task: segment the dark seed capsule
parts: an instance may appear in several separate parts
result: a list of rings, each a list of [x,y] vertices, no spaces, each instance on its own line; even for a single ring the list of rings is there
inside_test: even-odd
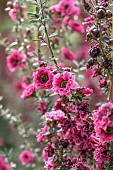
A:
[[[94,29],[91,31],[93,36],[98,38],[100,35],[100,30],[96,29]]]
[[[92,48],[90,51],[90,55],[95,58],[96,57],[100,54],[100,49],[96,47]]]
[[[88,65],[91,66],[93,66],[94,62],[94,59],[92,58],[91,57],[88,61]]]
[[[112,47],[113,43],[113,39],[111,39],[108,41],[108,45],[111,45]]]
[[[106,69],[113,67],[112,66],[112,60],[105,60],[103,64]]]
[[[106,12],[106,16],[109,18],[113,17],[112,16],[112,14],[110,10],[107,10]]]
[[[97,12],[97,16],[99,19],[103,19],[106,15],[106,13],[104,9],[99,9]]]

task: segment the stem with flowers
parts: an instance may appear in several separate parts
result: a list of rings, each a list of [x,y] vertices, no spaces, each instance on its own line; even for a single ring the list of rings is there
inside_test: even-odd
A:
[[[15,114],[14,116],[10,113],[8,116],[2,112],[2,116],[11,120],[16,120],[16,128],[20,135],[22,135],[24,147],[19,155],[19,159],[22,165],[34,170],[38,168],[49,170],[111,170],[113,166],[113,108],[112,81],[113,77],[112,50],[113,41],[111,37],[112,25],[112,15],[110,7],[110,1],[101,0],[85,0],[81,1],[73,0],[60,0],[56,5],[51,5],[52,1],[34,0],[29,3],[35,6],[35,11],[27,13],[29,17],[28,19],[25,11],[29,9],[24,8],[23,3],[26,5],[26,1],[21,1],[13,0],[13,3],[7,3],[9,15],[17,26],[15,33],[16,33],[15,43],[9,44],[5,51],[8,53],[7,60],[7,64],[9,71],[14,72],[18,70],[18,75],[22,75],[26,76],[22,80],[21,85],[23,89],[20,97],[24,100],[31,99],[30,102],[34,103],[36,107],[36,111],[31,112],[38,112],[38,116],[39,122],[37,130],[33,127],[35,123],[37,124],[36,114],[34,114],[35,119],[29,127],[30,122],[26,123]],[[100,89],[108,96],[108,102],[105,96],[99,96]],[[42,156],[38,157],[38,153],[40,156],[40,151],[36,152],[40,145]],[[27,30],[22,22],[27,20]],[[95,84],[91,79],[95,77],[98,77]],[[44,164],[43,163],[39,165],[40,157],[42,157]],[[37,145],[33,139],[29,139],[30,135],[34,138],[34,134]],[[7,167],[7,164],[3,163],[4,158],[0,157],[3,164]],[[85,9],[83,13],[81,6]],[[91,97],[92,92],[95,96]],[[80,20],[84,20],[83,24]],[[96,87],[98,83],[99,89]],[[33,140],[32,143],[28,140]],[[43,147],[42,143],[44,143],[44,149]],[[84,16],[89,15],[87,18]],[[75,49],[75,43],[76,45],[76,52]],[[85,39],[85,33],[87,34]]]

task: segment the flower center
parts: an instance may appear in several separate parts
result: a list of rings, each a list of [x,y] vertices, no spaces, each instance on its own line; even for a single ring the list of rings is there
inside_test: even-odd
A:
[[[68,81],[67,80],[63,80],[65,81],[62,81],[60,85],[61,85],[61,88],[66,88],[66,85]]]
[[[42,83],[46,83],[48,80],[48,76],[44,74],[42,76],[41,74],[40,81]]]
[[[28,159],[29,157],[26,153],[24,156],[25,159]]]
[[[64,10],[68,9],[69,5],[65,5],[64,8]]]
[[[13,61],[14,65],[17,65],[19,61],[18,58],[15,58]]]
[[[106,133],[111,134],[113,132],[113,128],[111,127],[107,127],[105,131]]]

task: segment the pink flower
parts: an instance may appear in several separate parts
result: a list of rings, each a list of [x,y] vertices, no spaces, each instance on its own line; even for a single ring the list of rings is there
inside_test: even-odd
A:
[[[76,7],[74,3],[76,2],[73,0],[61,0],[59,3],[59,8],[62,15],[63,16],[75,15],[79,15],[80,13],[80,9],[77,7]]]
[[[42,128],[40,133],[36,136],[37,138],[37,142],[41,142],[45,140],[46,139],[46,135],[44,135],[47,131],[48,133],[48,126],[44,126],[46,127]]]
[[[75,60],[77,57],[74,53],[65,47],[62,47],[61,52],[63,57],[69,60]]]
[[[52,157],[54,153],[54,146],[52,144],[48,144],[47,147],[44,148],[42,155],[43,160],[46,161],[48,160],[48,157]]]
[[[101,163],[109,161],[110,157],[110,154],[108,146],[106,144],[104,145],[100,145],[97,147],[96,148],[94,152],[94,158],[97,162]]]
[[[9,15],[14,22],[17,22],[17,10],[13,9],[12,8],[9,12]]]
[[[34,92],[35,91],[35,87],[34,84],[30,84],[26,87],[25,88],[22,93],[21,97],[22,99],[26,99],[30,97]]]
[[[99,80],[99,86],[102,88],[106,86],[107,86],[107,82],[105,78],[104,77],[100,77],[102,78]]]
[[[49,157],[47,161],[45,162],[45,166],[46,170],[51,170],[51,169],[54,165],[55,163],[53,161],[53,157]]]
[[[40,105],[36,108],[39,113],[44,113],[46,111],[47,107],[47,103],[44,101],[40,102]]]
[[[0,156],[0,170],[11,170],[11,168],[9,164],[7,164],[2,156]]]
[[[47,120],[48,119],[54,119],[52,120],[56,121],[60,120],[65,117],[65,113],[64,112],[60,110],[55,110],[57,111],[46,112],[45,116]]]
[[[22,82],[18,80],[15,80],[14,82],[14,86],[17,92],[22,92],[23,89]]]
[[[71,93],[71,89],[76,89],[78,86],[77,82],[75,82],[75,78],[70,72],[66,71],[65,71],[59,75],[59,73],[54,76],[53,81],[53,85],[52,90],[56,93],[62,95],[64,95],[69,96]]]
[[[30,81],[29,82],[29,77],[25,75],[22,77],[22,87],[25,88],[29,85]]]
[[[12,54],[7,57],[7,65],[10,71],[13,72],[18,68],[21,69],[24,67],[23,61],[24,63],[26,60],[26,56],[23,54],[22,54],[17,50],[16,50],[12,52]]]
[[[50,10],[52,12],[60,12],[59,5],[60,4],[57,4],[52,6],[51,5]]]
[[[66,16],[62,19],[61,25],[63,26],[61,27],[66,26],[68,25],[69,17],[70,16]]]
[[[22,162],[22,165],[25,165],[33,163],[33,160],[35,156],[34,153],[31,152],[27,150],[26,150],[22,152],[19,157],[21,162]]]
[[[73,30],[74,30],[79,33],[84,33],[84,28],[82,24],[78,22],[76,22],[72,20],[70,20],[69,23],[70,28]]]
[[[83,24],[89,26],[93,23],[95,22],[95,18],[92,16],[85,18]]]
[[[111,102],[107,102],[109,103],[106,103],[102,105],[101,104],[101,108],[100,106],[99,109],[94,111],[93,113],[93,117],[95,128],[96,136],[100,138],[100,142],[104,143],[107,142],[113,142],[113,112],[112,114],[113,107],[113,103]]]
[[[11,6],[12,4],[12,2],[11,1],[7,1],[6,6]]]
[[[90,96],[91,93],[92,95],[93,91],[93,90],[89,88],[85,88],[82,92],[82,94],[84,94],[86,96]]]
[[[33,73],[34,80],[33,78],[34,85],[36,88],[49,89],[51,89],[52,86],[53,74],[49,67],[41,67],[43,68],[39,68],[36,72]]]

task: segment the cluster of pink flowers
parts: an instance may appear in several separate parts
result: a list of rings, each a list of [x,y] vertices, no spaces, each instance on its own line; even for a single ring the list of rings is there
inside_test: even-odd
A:
[[[79,70],[74,70],[72,65],[72,72],[69,67],[65,67],[65,63],[57,63],[58,60],[52,56],[51,60],[55,62],[55,67],[49,65],[51,61],[46,62],[41,59],[44,58],[39,49],[37,55],[34,51],[35,44],[26,45],[26,55],[15,49],[7,58],[7,63],[8,69],[12,72],[16,71],[17,69],[24,70],[24,68],[28,71],[25,66],[30,62],[32,68],[30,71],[30,75],[23,77],[19,87],[22,90],[21,99],[27,99],[31,97],[35,97],[35,102],[38,98],[36,109],[45,120],[44,124],[36,138],[38,143],[46,142],[46,146],[43,151],[42,158],[45,163],[45,169],[48,170],[54,169],[58,170],[62,169],[67,170],[92,170],[90,163],[94,162],[94,166],[95,170],[102,170],[105,168],[104,163],[108,162],[112,165],[113,154],[111,145],[113,141],[113,102],[108,102],[96,108],[91,114],[89,96],[96,90],[88,87],[84,87],[85,82],[80,87],[76,81],[76,74]],[[98,19],[93,14],[85,19],[82,25],[78,20],[78,17],[81,13],[79,6],[78,8],[79,3],[75,0],[60,0],[57,4],[50,7],[51,17],[53,20],[53,28],[59,32],[59,35],[54,38],[55,46],[53,42],[48,43],[51,53],[51,43],[56,49],[60,39],[60,31],[58,30],[62,28],[61,33],[65,30],[72,31],[79,33],[84,33],[84,25],[88,26],[86,30],[90,35],[91,37],[98,34],[98,39],[101,31],[90,26]],[[99,46],[101,40],[96,43],[98,44],[93,43],[94,47],[90,51],[91,59],[86,65],[88,69],[94,65],[93,69],[86,73],[85,78],[89,78],[89,76],[95,77],[101,73],[100,65],[104,65],[105,70],[111,68],[112,64],[110,59],[106,64],[106,60],[98,65],[98,59],[99,55],[102,51]],[[86,44],[82,45],[81,49],[75,53],[71,51],[66,42],[61,49],[61,54],[64,58],[69,60],[79,67],[79,63],[77,64],[76,60],[86,59],[87,55],[89,49]],[[29,150],[22,151],[19,157],[23,166],[34,163],[35,159],[35,154]],[[18,21],[18,13],[20,9],[19,4],[7,3],[7,6],[11,6],[14,8],[9,11],[9,15],[15,23]],[[42,4],[36,8],[36,13],[30,13],[33,22],[37,21],[38,11],[43,15],[40,18],[44,15],[42,9],[38,9]],[[0,157],[0,170],[5,169],[10,170],[9,166],[5,163],[4,158]],[[102,76],[99,81],[99,86],[102,88],[107,86],[106,78]],[[35,67],[32,67],[32,63],[35,59],[35,55],[39,57],[37,64],[37,68],[35,71]],[[103,0],[99,3],[105,7],[106,2]],[[88,6],[89,1],[83,1],[87,8],[91,6]],[[75,158],[75,155],[70,157],[70,152],[73,155],[73,152],[77,153]],[[100,13],[101,17],[102,17],[106,14]],[[92,86],[91,82],[86,82],[86,84],[90,83],[91,88]],[[85,70],[81,66],[81,71]],[[55,95],[54,101],[51,99]],[[102,30],[107,27],[104,25]],[[42,22],[46,23],[43,18]],[[90,12],[94,11],[92,8]],[[40,34],[38,38],[41,38]],[[27,40],[27,30],[26,37]],[[46,27],[45,23],[44,27]],[[92,106],[92,108],[96,106]]]
[[[22,16],[20,16],[19,11],[20,13],[20,9],[22,11],[23,15],[25,14],[24,13],[26,10],[26,8],[21,6],[19,3],[20,2],[15,2],[13,3],[12,1],[8,1],[6,5],[8,5],[6,6],[10,8],[9,13],[9,15],[12,20],[12,21],[17,23],[21,17],[24,17]]]
[[[51,89],[57,94],[64,95],[68,96],[71,95],[71,91],[75,90],[78,86],[77,82],[75,81],[75,77],[73,76],[71,72],[65,71],[61,73],[57,73],[55,76],[49,67],[42,67],[37,70],[37,71],[33,73],[33,84],[30,84],[26,87],[21,96],[21,98],[26,99],[30,97],[35,91],[38,87],[39,90],[39,88],[44,90]]]
[[[73,30],[79,33],[83,33],[84,31],[84,29],[81,23],[77,21],[78,17],[78,16],[80,13],[80,8],[76,6],[76,1],[74,0],[60,0],[60,2],[58,4],[54,5],[51,7],[50,8],[50,9],[53,14],[53,17],[55,14],[55,18],[59,18],[58,17],[60,14],[62,18],[62,22],[61,25],[67,27],[65,28]],[[59,21],[59,19],[57,19],[57,22],[55,19],[55,23],[58,23]]]

